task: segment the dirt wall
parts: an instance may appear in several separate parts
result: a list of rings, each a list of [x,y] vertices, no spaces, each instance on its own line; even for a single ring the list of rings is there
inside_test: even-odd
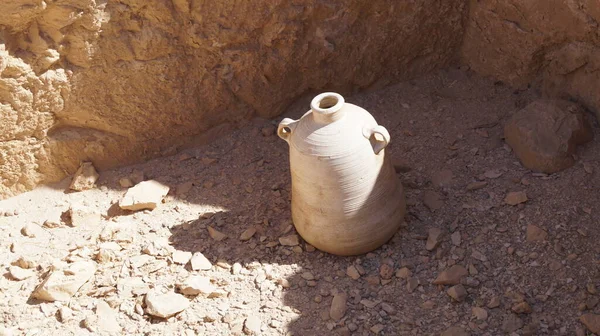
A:
[[[516,87],[524,88],[528,85],[539,88],[542,94],[549,96],[576,99],[600,116],[600,36],[600,2],[592,0],[471,0],[463,46],[461,50],[462,59],[476,72],[494,77]]]
[[[81,160],[90,160],[100,169],[127,164],[171,152],[178,146],[209,138],[254,116],[271,117],[278,115],[301,94],[321,90],[334,90],[347,93],[416,76],[447,65],[455,56],[461,41],[467,4],[462,0],[368,1],[353,0],[335,1],[297,0],[293,1],[119,0],[2,0],[0,4],[0,199],[27,190],[41,183],[56,181],[75,171]]]

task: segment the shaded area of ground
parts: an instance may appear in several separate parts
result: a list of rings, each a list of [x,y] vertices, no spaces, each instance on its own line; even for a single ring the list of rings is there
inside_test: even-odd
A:
[[[59,189],[45,188],[0,203],[2,211],[19,212],[17,216],[0,217],[0,262],[6,267],[20,255],[30,256],[45,270],[55,259],[73,258],[74,251],[90,259],[107,230],[115,231],[123,248],[116,261],[98,265],[101,270],[68,305],[75,311],[73,320],[59,322],[55,316],[61,304],[44,303],[28,305],[26,301],[43,272],[19,283],[7,277],[0,279],[0,324],[26,331],[37,330],[41,333],[86,334],[80,323],[93,312],[96,300],[105,300],[119,312],[118,320],[124,331],[134,334],[181,334],[228,335],[242,330],[246,316],[259,316],[265,335],[346,335],[436,335],[451,326],[460,326],[474,335],[525,334],[574,335],[580,325],[577,319],[583,309],[599,312],[591,287],[599,286],[598,265],[600,230],[596,227],[599,200],[597,163],[600,158],[598,139],[578,149],[578,163],[566,171],[550,176],[532,174],[521,167],[502,139],[502,126],[509,116],[535,98],[534,92],[520,92],[462,71],[448,70],[383,90],[347,97],[347,101],[366,108],[391,134],[390,152],[410,170],[399,175],[406,189],[408,205],[405,227],[387,244],[366,256],[342,258],[313,251],[301,241],[298,247],[280,246],[278,238],[294,233],[289,211],[289,168],[286,143],[272,134],[276,122],[258,121],[212,144],[143,164],[102,173],[98,190],[64,194]],[[172,288],[191,274],[208,275],[225,294],[216,298],[195,297],[187,310],[165,322],[137,314],[135,304],[143,304],[143,295],[126,296],[110,289],[131,278],[139,277],[150,286]],[[173,187],[165,204],[151,212],[123,213],[113,207],[125,191],[118,182],[136,170],[144,173],[146,179],[156,179]],[[19,231],[27,223],[42,224],[51,212],[65,210],[72,202],[82,202],[106,215],[100,224],[88,227],[44,229],[35,237],[24,237]],[[193,271],[188,267],[172,263],[170,252],[140,261],[150,243],[182,251],[201,252],[215,265],[210,271]],[[463,302],[454,302],[443,287],[430,284],[441,271],[454,264],[464,265],[471,272],[463,281],[468,294]],[[347,312],[340,322],[331,321],[328,314],[334,292],[348,293]],[[439,228],[446,232],[438,246],[430,252],[424,248],[429,229]],[[534,224],[549,233],[542,242],[528,242],[525,238],[527,225]],[[504,205],[504,196],[511,191],[526,191],[529,201],[518,206]],[[406,266],[412,272],[411,281],[379,272],[385,263],[394,271]],[[308,109],[309,96],[294,105],[287,116],[297,118]],[[510,311],[514,304],[525,301],[533,308],[530,313],[517,314]],[[208,235],[209,226],[229,236],[218,242]],[[257,232],[249,241],[239,241],[240,234],[252,226]],[[355,281],[345,273],[351,265],[364,273]],[[487,182],[479,189],[467,192],[466,187],[476,181]],[[485,320],[472,315],[475,306],[486,310]],[[231,270],[236,262],[242,266],[240,273]],[[497,297],[499,306],[488,305]],[[436,199],[440,207],[432,206],[431,199]]]

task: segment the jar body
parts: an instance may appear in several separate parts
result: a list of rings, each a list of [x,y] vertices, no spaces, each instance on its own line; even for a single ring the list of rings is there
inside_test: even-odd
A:
[[[389,140],[389,135],[383,127],[379,126],[371,115],[360,107],[344,102],[338,94],[337,99],[343,102],[334,113],[323,116],[314,108],[297,121],[283,120],[278,132],[290,145],[290,166],[292,186],[291,205],[292,219],[298,233],[310,244],[322,251],[338,255],[358,255],[374,250],[388,241],[397,231],[404,217],[406,208],[403,189],[385,148]],[[319,95],[327,97],[330,93]],[[287,127],[288,133],[282,132]]]

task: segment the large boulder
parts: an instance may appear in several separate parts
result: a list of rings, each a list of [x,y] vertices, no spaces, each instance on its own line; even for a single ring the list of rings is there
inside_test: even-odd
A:
[[[513,115],[505,126],[504,131],[505,139],[524,166],[533,171],[545,173],[556,173],[573,165],[575,161],[573,156],[577,145],[590,141],[593,137],[592,129],[585,116],[583,109],[577,104],[562,100],[537,100],[527,106]]]

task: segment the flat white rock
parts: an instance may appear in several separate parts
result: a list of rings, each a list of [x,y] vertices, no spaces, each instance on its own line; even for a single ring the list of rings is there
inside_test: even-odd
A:
[[[162,294],[153,290],[148,293],[145,298],[146,308],[147,313],[153,316],[164,318],[168,318],[188,308],[190,304],[189,300],[182,295],[181,294],[173,293]]]
[[[212,268],[212,264],[201,252],[197,252],[195,253],[194,253],[191,259],[191,265],[193,270],[209,270]]]
[[[202,276],[190,276],[181,284],[179,286],[180,291],[185,295],[194,295],[205,294],[210,295],[216,290],[215,286],[211,284],[210,278]]]
[[[147,180],[149,181],[144,181],[129,189],[119,203],[121,209],[134,211],[146,209],[153,210],[160,204],[169,191],[169,187],[153,180]]]
[[[96,266],[94,262],[88,261],[78,261],[67,266],[66,268],[52,271],[46,279],[34,290],[33,297],[45,301],[67,301],[96,273]]]

